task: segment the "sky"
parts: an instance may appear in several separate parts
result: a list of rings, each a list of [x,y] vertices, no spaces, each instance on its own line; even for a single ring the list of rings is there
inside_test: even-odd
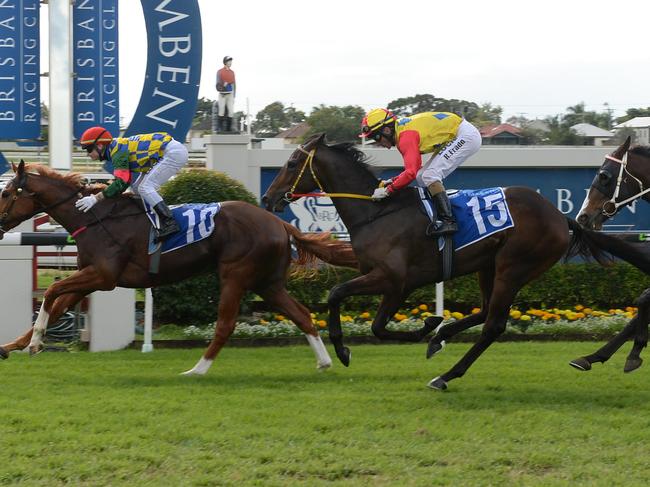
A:
[[[515,114],[531,119],[564,113],[566,108],[584,101],[587,110],[604,111],[607,103],[615,116],[622,116],[627,108],[650,106],[650,45],[648,34],[650,3],[644,0],[546,0],[542,2],[466,0],[462,2],[426,0],[396,1],[374,0],[365,2],[332,0],[325,2],[282,0],[270,2],[199,0],[203,29],[203,57],[200,96],[216,99],[215,76],[225,55],[232,56],[237,83],[236,111],[250,109],[251,116],[275,100],[309,113],[317,105],[358,105],[366,109],[383,106],[398,98],[424,94],[502,106],[504,120]],[[139,0],[120,0],[120,108],[124,123],[128,123],[137,106],[145,73],[146,33]]]

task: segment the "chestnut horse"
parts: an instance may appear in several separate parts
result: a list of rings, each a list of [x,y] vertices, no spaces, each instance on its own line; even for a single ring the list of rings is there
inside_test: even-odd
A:
[[[626,206],[641,198],[646,201],[650,201],[650,146],[630,147],[630,136],[616,150],[606,157],[591,184],[590,188],[576,219],[579,224],[588,229],[602,230],[603,223]],[[638,314],[615,336],[604,346],[592,354],[571,361],[570,365],[582,371],[590,370],[592,363],[607,361],[628,339],[634,336],[634,342],[624,367],[625,373],[635,370],[642,365],[641,351],[648,345],[648,324],[650,320],[650,289],[646,289],[637,300]]]
[[[46,290],[40,313],[32,329],[14,341],[0,347],[0,357],[7,358],[10,351],[29,347],[32,353],[39,352],[45,329],[85,296],[97,290],[112,290],[117,286],[131,288],[146,288],[176,282],[205,271],[218,271],[220,279],[220,297],[214,337],[200,360],[186,375],[205,374],[234,329],[241,299],[247,290],[257,293],[272,307],[287,315],[305,334],[316,355],[318,368],[329,368],[331,360],[312,322],[309,310],[289,295],[286,289],[287,270],[291,261],[291,241],[298,247],[298,264],[305,264],[318,258],[334,265],[357,267],[356,259],[349,244],[330,239],[329,235],[306,235],[259,207],[240,201],[223,202],[220,212],[214,216],[215,228],[209,237],[172,252],[161,254],[158,274],[153,275],[148,272],[148,241],[150,224],[138,199],[127,195],[101,201],[87,214],[75,209],[75,200],[81,196],[98,192],[104,185],[85,185],[80,174],[72,173],[63,175],[41,165],[26,165],[23,161],[14,169],[15,175],[2,191],[0,199],[0,236],[23,221],[40,212],[46,212],[75,237],[78,250],[78,270],[67,278],[54,283]]]
[[[424,234],[429,220],[421,209],[415,189],[404,189],[379,202],[370,201],[368,197],[380,183],[364,163],[365,155],[351,143],[328,145],[322,133],[312,137],[292,154],[262,198],[268,210],[280,211],[298,195],[318,189],[332,195],[334,204],[349,233],[363,275],[333,288],[328,297],[330,338],[343,365],[349,365],[350,351],[343,343],[339,314],[341,303],[347,296],[379,294],[383,297],[372,325],[372,330],[379,339],[418,341],[437,323],[428,318],[423,329],[413,332],[386,330],[386,324],[413,290],[427,283],[443,280],[437,244]],[[439,390],[446,389],[449,381],[463,376],[471,365],[505,329],[510,307],[518,291],[527,283],[539,276],[566,255],[590,255],[603,264],[609,262],[603,250],[650,271],[650,259],[632,245],[607,235],[581,229],[575,221],[567,218],[548,201],[532,189],[523,187],[505,187],[506,200],[515,225],[455,252],[452,278],[478,271],[482,298],[481,312],[441,327],[429,342],[427,355],[431,356],[441,350],[445,340],[468,328],[485,323],[479,339],[463,358],[448,371],[429,382],[429,387]]]

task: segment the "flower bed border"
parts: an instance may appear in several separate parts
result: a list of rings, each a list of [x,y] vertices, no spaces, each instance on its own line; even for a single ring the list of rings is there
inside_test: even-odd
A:
[[[613,335],[609,333],[533,333],[529,334],[523,333],[505,333],[496,340],[500,342],[538,341],[542,342],[553,341],[608,341]],[[307,344],[305,337],[301,336],[294,337],[267,337],[245,338],[232,338],[228,340],[225,346],[236,347],[293,346]],[[185,340],[153,340],[153,348],[205,348],[211,340],[195,339]],[[351,336],[343,338],[347,344],[403,344],[403,342],[391,341],[383,341],[373,336]],[[453,338],[450,343],[474,343],[479,335],[475,333],[465,333]],[[141,349],[143,340],[135,340],[127,347],[133,349]],[[323,337],[326,344],[330,342],[327,337]]]

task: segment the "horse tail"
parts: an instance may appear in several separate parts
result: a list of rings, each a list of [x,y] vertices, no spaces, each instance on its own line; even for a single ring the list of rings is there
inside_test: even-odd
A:
[[[315,263],[317,258],[331,265],[340,266],[358,269],[358,261],[350,243],[339,240],[332,239],[329,232],[306,234],[301,232],[291,224],[283,221],[283,224],[288,234],[292,237],[298,252],[298,256],[294,263],[300,266],[304,266]]]
[[[650,274],[650,256],[643,252],[636,246],[617,237],[602,232],[587,230],[582,227],[573,219],[566,217],[570,229],[573,233],[567,255],[567,259],[574,256],[580,255],[587,258],[592,257],[600,264],[604,266],[610,265],[613,261],[611,255],[627,262],[646,273]]]

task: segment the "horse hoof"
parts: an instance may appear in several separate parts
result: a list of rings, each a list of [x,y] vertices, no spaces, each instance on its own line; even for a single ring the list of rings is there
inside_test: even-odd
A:
[[[427,386],[432,389],[440,391],[443,391],[447,389],[447,382],[443,380],[440,376],[438,376],[430,381]]]
[[[628,358],[626,361],[624,368],[624,372],[627,373],[631,372],[639,368],[642,365],[643,359],[639,358],[632,359]]]
[[[429,342],[427,349],[426,357],[428,359],[442,351],[445,346],[446,342],[443,340],[439,342],[437,342],[432,339]]]
[[[328,362],[320,363],[317,366],[317,370],[320,371],[325,371],[333,366],[331,361]]]
[[[9,353],[2,347],[0,347],[0,360],[5,360],[9,358]]]
[[[40,354],[43,350],[43,348],[41,347],[30,347],[29,349],[29,353],[30,357],[36,356],[36,355]]]
[[[351,357],[351,353],[348,347],[343,347],[342,351],[339,353],[337,350],[337,356],[341,362],[345,367],[348,367],[350,363]]]
[[[582,357],[578,358],[569,362],[569,365],[581,371],[588,371],[592,369],[591,364],[586,358]]]
[[[422,331],[422,338],[426,337],[430,332],[434,331],[443,320],[444,318],[440,316],[430,316],[424,320],[424,327]]]

